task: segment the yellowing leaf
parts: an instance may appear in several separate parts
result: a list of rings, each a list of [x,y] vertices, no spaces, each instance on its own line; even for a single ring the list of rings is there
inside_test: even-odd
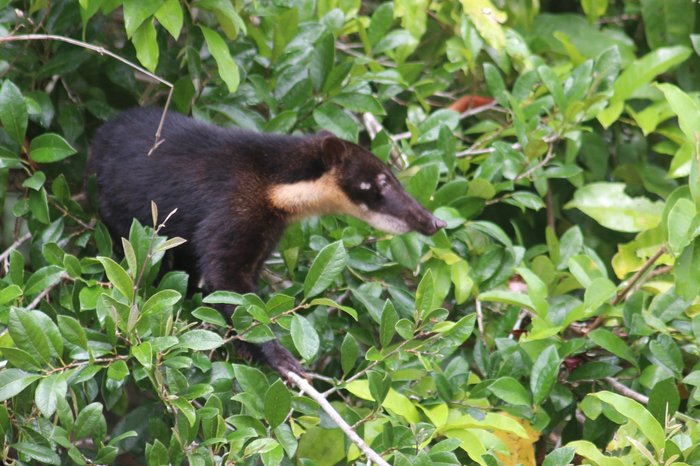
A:
[[[497,9],[490,0],[462,0],[462,5],[466,14],[473,23],[481,36],[493,47],[500,52],[505,46],[505,35],[501,25],[507,20],[507,15],[502,11]]]
[[[498,458],[502,462],[504,466],[514,466],[521,464],[524,466],[536,466],[534,444],[538,441],[540,434],[535,430],[531,426],[526,420],[517,418],[510,418],[511,421],[520,425],[526,433],[525,437],[518,436],[513,433],[501,430],[494,433],[508,446],[509,456],[502,453],[497,453]],[[507,414],[502,414],[501,417],[505,418],[509,418]]]
[[[393,413],[402,416],[411,423],[416,423],[420,421],[420,414],[411,401],[405,396],[390,387],[389,391],[382,404],[384,408]],[[349,392],[358,397],[370,401],[374,401],[369,389],[369,383],[367,379],[355,380],[347,384],[346,388]]]

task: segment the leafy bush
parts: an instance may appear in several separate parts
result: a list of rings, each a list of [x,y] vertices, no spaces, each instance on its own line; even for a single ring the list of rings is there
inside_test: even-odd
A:
[[[356,432],[392,464],[566,464],[575,460],[602,466],[629,464],[700,464],[700,364],[700,190],[698,132],[700,127],[698,5],[690,0],[444,1],[275,0],[270,2],[149,0],[0,1],[0,204],[2,211],[0,302],[0,427],[7,464],[286,464],[321,465],[365,463],[365,458],[313,399],[284,384],[274,372],[238,359],[230,343],[237,339],[259,342],[276,335],[315,375],[314,382]],[[259,295],[224,292],[187,296],[187,276],[179,271],[158,274],[165,252],[180,242],[158,235],[164,212],[149,227],[135,223],[115,255],[111,239],[94,212],[94,182],[82,187],[89,142],[97,126],[125,107],[166,103],[169,86],[104,53],[101,47],[173,84],[171,108],[220,125],[283,133],[327,130],[367,146],[397,169],[408,191],[449,224],[434,236],[381,234],[351,217],[311,219],[290,227],[268,263]],[[237,304],[232,330],[210,305]],[[66,40],[89,43],[91,51]]]

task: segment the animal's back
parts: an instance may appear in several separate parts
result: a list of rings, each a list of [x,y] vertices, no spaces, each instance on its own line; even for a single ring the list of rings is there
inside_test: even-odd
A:
[[[168,228],[168,233],[188,237],[194,231],[197,223],[213,209],[219,207],[235,179],[234,174],[236,162],[234,154],[224,148],[231,137],[229,130],[202,123],[175,113],[168,113],[162,132],[163,143],[149,156],[149,152],[153,146],[162,111],[154,108],[136,108],[123,113],[100,128],[93,140],[91,151],[91,171],[95,172],[100,193],[100,210],[103,219],[116,235],[125,236],[134,217],[144,224],[150,224],[150,202],[154,200],[163,216],[177,207],[177,217]]]

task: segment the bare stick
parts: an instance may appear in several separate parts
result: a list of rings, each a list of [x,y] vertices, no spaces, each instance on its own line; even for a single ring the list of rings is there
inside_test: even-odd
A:
[[[637,392],[633,390],[611,377],[605,377],[604,380],[609,383],[614,390],[620,394],[639,402],[645,405],[649,403],[649,399],[647,396]]]
[[[513,181],[517,181],[520,179],[528,177],[533,173],[540,168],[544,167],[554,156],[554,152],[553,150],[554,146],[553,142],[549,142],[548,150],[546,156],[537,164],[531,167],[524,172],[516,176]]]
[[[27,307],[27,309],[36,309],[39,305],[42,300],[47,297],[52,290],[61,283],[64,278],[66,277],[66,273],[62,273],[58,281],[52,285],[46,288],[38,295],[35,298]]]
[[[380,455],[369,447],[364,441],[340,415],[330,404],[324,396],[320,393],[307,381],[296,373],[289,371],[286,377],[293,382],[301,390],[317,402],[326,413],[347,436],[366,456],[370,460],[374,463],[381,466],[389,466],[389,463],[384,460]]]
[[[490,103],[476,107],[471,108],[461,113],[458,117],[461,119],[481,113],[492,109],[496,109],[499,105],[495,102]],[[412,134],[411,132],[403,132],[395,134],[390,138],[395,141],[411,138]],[[485,153],[489,153],[494,151],[491,149],[485,149]]]
[[[477,323],[480,336],[484,348],[486,348],[486,341],[484,333],[483,319],[483,315],[481,301],[478,299],[475,300],[476,311]]]
[[[363,122],[369,134],[371,139],[374,139],[377,134],[384,129],[373,114],[366,112],[362,115]],[[393,164],[397,169],[401,169],[406,166],[406,161],[402,157],[400,153],[393,147],[390,152],[391,160]]]
[[[5,250],[0,256],[0,262],[2,262],[10,255],[12,251],[16,249],[29,239],[31,238],[31,233],[28,232],[20,237]]]
[[[487,154],[495,152],[494,148],[471,148],[466,150],[458,152],[454,155],[457,157],[466,157],[470,156],[477,155]],[[543,138],[543,141],[548,144],[555,142],[560,139],[557,135],[554,135]],[[519,150],[523,148],[519,143],[515,143],[510,146],[514,149]],[[484,108],[482,107],[477,107],[477,109]]]
[[[119,61],[162,84],[166,85],[169,89],[168,95],[158,127],[155,136],[154,146],[149,150],[148,156],[164,141],[160,137],[174,88],[173,84],[168,81],[163,79],[140,66],[100,46],[96,46],[91,44],[64,36],[49,34],[24,34],[22,35],[8,36],[0,37],[0,43],[19,41],[54,40],[67,43],[93,51],[101,55],[106,55]]]
[[[637,284],[643,276],[656,262],[667,250],[665,246],[661,246],[658,251],[647,260],[644,264],[630,279],[627,285],[615,297],[610,304],[614,306],[620,303]],[[603,316],[598,316],[585,332],[588,333],[602,325],[604,319]]]

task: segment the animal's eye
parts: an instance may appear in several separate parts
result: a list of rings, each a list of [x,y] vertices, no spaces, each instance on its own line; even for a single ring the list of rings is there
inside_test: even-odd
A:
[[[378,185],[380,189],[382,189],[389,185],[387,178],[386,178],[382,176],[378,178]]]

